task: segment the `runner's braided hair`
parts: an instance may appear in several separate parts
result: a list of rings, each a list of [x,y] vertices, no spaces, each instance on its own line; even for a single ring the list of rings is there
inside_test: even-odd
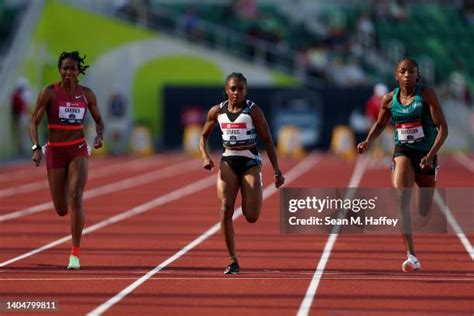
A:
[[[62,64],[63,60],[70,58],[74,60],[78,63],[78,69],[81,74],[85,75],[85,70],[90,67],[88,66],[90,65],[84,65],[84,61],[86,57],[86,55],[83,56],[85,57],[81,57],[79,52],[77,51],[74,51],[70,52],[62,52],[59,58],[58,63],[58,69],[60,69]]]

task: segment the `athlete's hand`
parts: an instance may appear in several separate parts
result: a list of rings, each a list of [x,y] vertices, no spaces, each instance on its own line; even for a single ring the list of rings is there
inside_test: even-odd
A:
[[[279,173],[275,173],[275,187],[278,188],[279,188],[284,184],[285,180],[285,179],[281,172],[277,172]]]
[[[32,158],[37,168],[40,164],[42,159],[42,150],[40,149],[36,150],[32,153]]]
[[[213,163],[212,159],[208,158],[210,157],[207,157],[203,158],[203,168],[209,170],[211,170],[212,171],[214,167],[214,163]]]
[[[367,141],[364,141],[360,142],[357,146],[357,151],[361,154],[368,150],[369,146],[369,143]]]
[[[423,170],[429,170],[433,169],[433,159],[427,156],[426,156],[422,158],[420,162],[420,168]]]
[[[103,137],[99,135],[97,135],[94,140],[93,147],[96,149],[101,148],[103,145]]]

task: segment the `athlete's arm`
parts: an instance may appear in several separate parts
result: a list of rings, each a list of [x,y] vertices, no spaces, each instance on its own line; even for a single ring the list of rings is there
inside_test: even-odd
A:
[[[267,154],[272,165],[274,170],[275,180],[275,186],[278,188],[284,184],[284,178],[279,167],[276,153],[269,127],[262,110],[255,104],[250,111],[250,115],[252,119],[256,129],[257,134],[265,145]]]
[[[93,118],[96,124],[96,136],[93,145],[95,149],[102,147],[103,143],[103,136],[105,127],[97,104],[97,100],[95,95],[91,89],[84,87],[84,94],[86,98],[88,103],[88,107]]]
[[[199,147],[202,159],[203,159],[203,168],[210,170],[213,170],[214,164],[208,153],[207,148],[207,140],[212,132],[217,121],[218,116],[219,112],[219,105],[214,105],[208,112],[207,119],[202,130],[199,142]]]
[[[422,92],[423,99],[428,106],[433,121],[438,130],[438,133],[432,146],[430,150],[424,158],[420,162],[420,167],[423,169],[428,168],[432,168],[432,161],[435,156],[436,155],[446,139],[448,134],[448,128],[446,120],[440,104],[438,100],[437,96],[435,92],[432,88],[425,88]]]
[[[31,141],[33,145],[40,145],[38,137],[38,127],[43,117],[46,110],[48,104],[53,97],[53,87],[54,86],[50,85],[44,88],[43,88],[38,97],[34,111],[33,111],[31,120],[29,126],[29,134]],[[32,160],[35,162],[36,166],[39,166],[42,158],[42,153],[41,149],[33,150],[32,156]]]
[[[393,92],[389,92],[383,96],[381,100],[381,104],[377,120],[373,125],[370,130],[366,139],[362,142],[357,145],[357,149],[359,153],[364,153],[368,148],[371,142],[377,138],[382,132],[390,121],[391,115],[390,111],[391,101],[393,96]]]

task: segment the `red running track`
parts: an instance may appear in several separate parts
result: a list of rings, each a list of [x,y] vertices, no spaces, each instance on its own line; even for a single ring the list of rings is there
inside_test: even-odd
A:
[[[66,271],[65,267],[70,246],[68,217],[59,218],[49,206],[37,212],[0,222],[0,301],[15,300],[57,300],[60,315],[84,314],[94,311],[112,315],[144,314],[149,315],[165,314],[220,315],[224,314],[277,315],[312,314],[391,315],[471,315],[474,311],[474,275],[473,260],[456,235],[416,235],[415,241],[423,269],[419,272],[405,275],[400,269],[404,254],[401,238],[396,235],[340,235],[333,244],[310,303],[305,311],[303,302],[328,241],[328,235],[280,235],[279,203],[278,192],[267,188],[261,216],[257,224],[248,224],[241,216],[235,220],[237,243],[242,271],[238,276],[224,276],[222,272],[228,261],[222,237],[215,227],[219,217],[215,185],[215,174],[200,169],[200,161],[177,155],[159,155],[141,162],[130,158],[108,159],[91,159],[90,179],[86,191],[92,191],[84,202],[87,214],[86,227],[89,231],[83,236],[80,271]],[[364,187],[390,187],[389,168],[369,166],[361,171],[358,178],[354,175],[355,161],[343,161],[328,155],[316,154],[302,162],[282,161],[282,169],[294,179],[287,185],[293,187],[347,187],[350,183]],[[442,157],[439,183],[441,187],[474,187],[474,177],[469,167],[452,157]],[[0,198],[0,216],[50,202],[47,186],[35,190]],[[2,179],[12,175],[7,185],[0,187],[0,191],[42,180],[46,173],[28,165],[0,167]],[[271,188],[272,173],[268,160],[264,165],[264,186]],[[186,252],[175,255],[199,236],[203,239]],[[473,234],[467,234],[468,242],[473,243]],[[201,235],[214,226],[214,230],[206,236]],[[130,291],[122,291],[137,281]],[[114,167],[116,172],[103,172]],[[143,277],[154,269],[156,273]],[[161,263],[163,268],[155,269]]]

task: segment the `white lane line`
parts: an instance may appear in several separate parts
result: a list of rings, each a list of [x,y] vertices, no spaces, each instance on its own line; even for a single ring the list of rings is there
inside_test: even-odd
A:
[[[322,254],[309,286],[306,292],[303,300],[297,313],[298,316],[308,315],[318,287],[323,275],[325,267],[328,261],[333,248],[335,244],[340,230],[340,226],[334,226],[332,232],[329,236],[324,247]],[[349,183],[348,187],[353,188],[357,188],[366,169],[368,164],[368,159],[365,155],[360,155],[357,161]],[[355,190],[349,190],[347,194],[353,194]],[[349,198],[347,195],[345,198]]]
[[[117,303],[141,285],[167,266],[180,258],[220,230],[220,223],[217,223],[210,228],[172,256],[167,259],[150,271],[108,300],[87,314],[89,316],[96,315],[100,315]],[[292,181],[312,168],[320,159],[314,155],[309,155],[288,172],[285,175],[286,184],[288,184]],[[272,183],[263,190],[263,200],[274,194],[277,190]],[[234,213],[233,220],[235,220],[242,215],[242,210],[240,206]]]
[[[134,159],[136,160],[114,164],[110,166],[103,167],[103,166],[91,168],[88,180],[103,177],[109,175],[114,174],[124,169],[137,171],[143,169],[147,167],[151,164],[155,164],[159,165],[165,162],[161,160],[146,160]],[[39,180],[34,182],[16,186],[5,189],[0,190],[0,198],[2,198],[19,194],[31,192],[43,189],[48,188],[48,180]]]
[[[145,212],[162,205],[181,198],[188,195],[195,193],[208,187],[215,183],[215,175],[200,180],[164,195],[158,197],[152,200],[116,215],[95,224],[83,230],[83,235],[85,235],[105,227],[116,223]],[[16,257],[4,262],[0,263],[0,267],[3,267],[15,262],[31,256],[61,244],[71,239],[71,236],[69,235],[52,242],[22,255]]]
[[[30,159],[29,163],[25,163],[22,169],[14,171],[10,171],[0,174],[0,182],[9,182],[13,180],[18,180],[29,177],[34,178],[41,177],[45,176],[41,167],[36,168]],[[120,164],[127,161],[112,162],[108,162],[103,160],[98,161],[100,162],[95,161],[93,168],[99,168],[110,164],[114,165],[116,164]],[[138,159],[134,159],[129,161],[133,163],[133,160],[140,160]]]
[[[458,154],[454,156],[454,157],[456,161],[467,169],[471,172],[474,173],[474,161],[473,161],[468,157],[464,154]]]
[[[190,160],[180,163],[137,176],[91,189],[84,192],[83,200],[87,200],[101,195],[110,193],[149,183],[161,179],[174,176],[192,170],[201,168],[200,165],[193,160]],[[44,203],[2,215],[0,215],[0,222],[3,222],[23,216],[54,208],[53,201],[45,202]]]
[[[458,237],[460,241],[466,250],[470,257],[473,262],[474,260],[474,248],[468,239],[465,235],[463,230],[453,215],[452,212],[441,196],[437,189],[434,194],[434,198],[439,207]]]
[[[392,277],[388,276],[372,277],[347,277],[342,275],[337,277],[325,276],[322,280],[332,280],[336,281],[341,280],[366,281],[378,280],[397,281],[424,281],[428,282],[431,281],[451,283],[461,282],[466,283],[474,283],[474,278],[470,277],[453,278],[439,277],[428,277],[408,276]],[[312,278],[308,277],[250,277],[242,276],[245,272],[239,273],[239,278],[219,277],[201,277],[197,276],[191,277],[170,277],[162,276],[152,277],[147,280],[195,280],[199,281],[206,280],[224,280],[232,282],[244,280],[286,280],[291,281],[308,280]],[[103,281],[126,280],[136,280],[136,277],[57,277],[52,278],[2,278],[0,282],[7,281],[39,281],[43,282],[48,281]]]

